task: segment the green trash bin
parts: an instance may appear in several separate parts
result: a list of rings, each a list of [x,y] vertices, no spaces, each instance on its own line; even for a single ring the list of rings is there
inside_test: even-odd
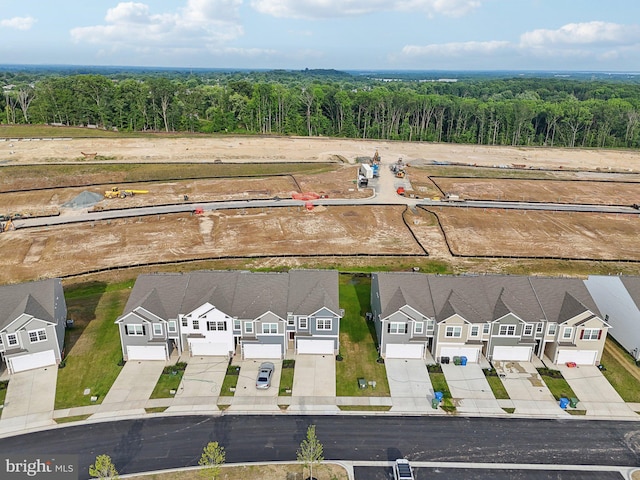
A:
[[[439,405],[440,402],[439,401],[437,398],[432,398],[431,405],[433,409],[437,409]]]
[[[574,397],[573,396],[570,400],[569,404],[571,408],[576,408],[579,401],[579,399]]]
[[[461,365],[461,358],[459,356],[455,356],[454,355],[453,360],[454,365]]]

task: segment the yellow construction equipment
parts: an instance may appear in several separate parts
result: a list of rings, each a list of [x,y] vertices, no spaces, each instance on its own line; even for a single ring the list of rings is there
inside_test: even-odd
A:
[[[139,194],[146,194],[150,192],[147,190],[134,190],[130,189],[120,190],[119,187],[112,187],[112,189],[108,191],[105,191],[104,198],[124,198],[129,196],[133,196]]]
[[[13,230],[17,229],[16,228],[11,218],[10,217],[6,223],[0,223],[0,232],[5,232]]]

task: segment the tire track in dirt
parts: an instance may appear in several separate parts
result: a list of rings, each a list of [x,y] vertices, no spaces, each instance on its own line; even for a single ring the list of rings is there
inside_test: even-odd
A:
[[[625,355],[619,351],[616,347],[605,341],[605,351],[612,356],[619,362],[623,365],[629,362],[625,357]],[[640,382],[640,370],[626,369],[630,374]]]

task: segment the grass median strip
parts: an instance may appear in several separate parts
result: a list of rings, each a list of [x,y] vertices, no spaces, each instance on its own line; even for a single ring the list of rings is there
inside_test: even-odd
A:
[[[291,396],[292,394],[293,382],[294,376],[295,360],[285,359],[282,366],[281,373],[279,389],[279,396]]]
[[[576,395],[562,375],[560,371],[546,368],[537,368],[538,372],[556,400],[560,400],[560,398],[568,398],[566,399],[576,398]]]
[[[179,387],[187,365],[185,362],[179,362],[175,364],[165,367],[150,397],[151,399],[162,398],[172,398]],[[171,393],[173,390],[174,394]]]
[[[240,366],[234,365],[229,365],[221,388],[220,396],[234,396],[236,387],[238,382],[240,371]]]
[[[494,369],[483,369],[486,378],[496,399],[500,400],[503,399],[511,399],[504,385],[498,375],[497,371]]]
[[[450,413],[456,412],[456,407],[453,400],[444,374],[440,365],[439,364],[427,365],[430,379],[435,393],[436,392],[442,392],[443,398],[440,408]]]

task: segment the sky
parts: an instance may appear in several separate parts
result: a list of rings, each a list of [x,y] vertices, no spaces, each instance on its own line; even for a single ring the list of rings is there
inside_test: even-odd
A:
[[[0,0],[0,64],[130,66],[200,68],[383,70],[525,70],[640,72],[640,1],[636,0],[149,0],[131,1],[97,0]]]

